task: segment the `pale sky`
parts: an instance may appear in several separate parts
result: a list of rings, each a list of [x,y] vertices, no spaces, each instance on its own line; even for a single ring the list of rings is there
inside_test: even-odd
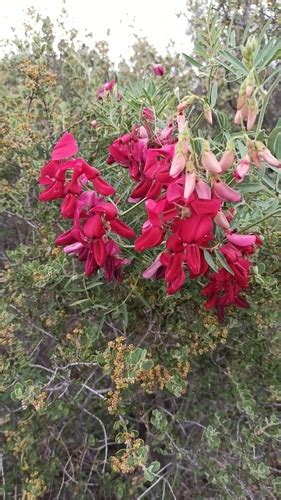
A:
[[[49,15],[54,22],[55,22],[64,4],[69,18],[67,25],[79,30],[79,39],[83,41],[85,30],[92,32],[94,41],[106,39],[109,43],[111,59],[116,62],[123,56],[127,59],[130,55],[130,47],[134,41],[133,32],[146,37],[159,52],[164,54],[168,43],[172,40],[175,44],[176,52],[190,52],[190,40],[185,34],[187,20],[182,15],[179,19],[176,15],[185,10],[186,0],[168,1],[164,0],[68,0],[63,4],[63,0],[2,0],[0,11],[1,28],[0,35],[1,39],[14,37],[10,27],[15,28],[19,37],[23,31],[23,22],[28,7],[33,6],[41,13]],[[91,44],[88,38],[86,43]]]

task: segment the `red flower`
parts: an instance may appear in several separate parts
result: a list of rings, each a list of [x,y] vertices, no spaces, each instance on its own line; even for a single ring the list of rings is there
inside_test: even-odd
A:
[[[249,278],[250,262],[242,257],[242,253],[230,244],[226,244],[220,249],[233,273],[228,272],[226,269],[221,269],[216,273],[212,273],[210,276],[210,282],[202,289],[202,294],[209,298],[206,304],[206,308],[216,307],[220,319],[224,319],[224,309],[225,307],[233,304],[239,307],[249,307],[248,302],[239,295],[241,291],[248,288],[249,282]]]
[[[109,148],[110,155],[108,159],[108,163],[111,164],[115,162],[124,167],[129,169],[131,177],[135,180],[140,180],[142,175],[144,165],[146,157],[147,145],[148,140],[147,137],[141,138],[139,136],[139,127],[134,127],[132,132],[124,135],[114,141]]]

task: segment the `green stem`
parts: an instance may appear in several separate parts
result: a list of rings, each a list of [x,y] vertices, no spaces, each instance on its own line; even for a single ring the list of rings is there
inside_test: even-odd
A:
[[[191,128],[191,130],[195,128],[199,123],[203,117],[204,115],[203,111],[197,118],[193,124],[192,124],[190,128]]]
[[[269,218],[274,217],[277,212],[281,210],[279,208],[277,211],[272,214],[270,214],[260,219],[254,223],[250,225],[245,228],[241,229],[241,233],[242,232],[248,231],[251,228],[268,219]],[[280,215],[281,217],[281,214]]]
[[[143,198],[143,199],[136,203],[131,207],[125,211],[120,214],[122,216],[128,213],[134,209],[136,207],[145,201],[146,201],[146,198]]]
[[[272,93],[279,83],[281,79],[281,77],[278,77],[272,85],[268,91],[266,95],[263,99],[263,102],[257,126],[255,135],[255,139],[257,139],[258,136],[261,131],[262,125],[264,118],[269,99]]]

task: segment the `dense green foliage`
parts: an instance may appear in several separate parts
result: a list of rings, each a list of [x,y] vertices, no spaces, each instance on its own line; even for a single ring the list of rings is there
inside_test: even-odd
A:
[[[76,32],[66,33],[56,51],[51,21],[32,18],[25,41],[17,41],[17,50],[1,59],[0,94],[5,106],[1,122],[1,162],[3,199],[1,207],[1,239],[3,243],[4,300],[2,305],[1,360],[2,422],[4,426],[3,479],[6,498],[45,499],[210,498],[277,498],[280,490],[280,469],[278,419],[280,408],[280,346],[277,333],[278,313],[278,276],[280,252],[278,245],[278,219],[279,172],[273,168],[253,171],[247,183],[241,185],[245,198],[238,208],[237,220],[242,228],[249,228],[262,235],[264,243],[253,259],[252,284],[247,296],[252,308],[245,310],[230,309],[224,323],[219,323],[214,313],[204,310],[198,284],[186,285],[179,294],[167,298],[163,283],[142,280],[141,274],[155,254],[151,251],[135,257],[121,284],[105,283],[98,275],[86,279],[81,266],[53,245],[54,237],[67,227],[55,204],[38,204],[38,173],[63,130],[74,132],[84,156],[101,170],[104,177],[118,188],[124,221],[139,229],[145,217],[140,207],[129,210],[126,200],[132,184],[123,168],[106,164],[107,148],[113,140],[139,122],[143,107],[153,107],[157,118],[164,124],[174,111],[180,97],[199,88],[214,109],[215,125],[211,127],[198,119],[198,135],[207,134],[221,152],[233,127],[233,95],[237,96],[241,79],[237,81],[237,59],[241,46],[235,42],[235,19],[230,28],[209,15],[198,30],[198,42],[191,57],[157,59],[166,65],[167,73],[163,79],[153,77],[147,64],[156,61],[143,56],[142,47],[156,59],[156,53],[143,41],[137,43],[133,72],[123,63],[117,75],[122,101],[110,94],[102,103],[97,99],[96,88],[115,74],[104,44],[98,44],[95,50],[76,44]],[[267,47],[260,59],[261,73],[267,92],[261,109],[266,121],[258,121],[258,136],[280,160],[280,122],[267,111],[267,97],[276,101],[277,53],[268,49],[268,34],[259,32],[260,50]],[[124,254],[131,257],[129,245],[123,245]],[[92,119],[97,121],[97,128],[90,127]],[[236,147],[243,156],[243,144]]]

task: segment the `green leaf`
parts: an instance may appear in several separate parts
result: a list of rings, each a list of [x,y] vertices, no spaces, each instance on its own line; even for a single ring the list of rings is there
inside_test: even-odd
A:
[[[157,461],[153,461],[144,471],[144,478],[148,481],[150,482],[154,480],[155,474],[160,468],[160,463]]]
[[[155,474],[160,468],[160,462],[158,461],[154,461],[150,464],[149,469],[152,470]]]
[[[230,274],[234,275],[234,273],[232,269],[230,267],[225,259],[224,255],[220,252],[218,251],[220,250],[215,249],[215,254],[218,260],[224,269],[226,269]]]
[[[232,55],[229,51],[224,50],[219,53],[236,71],[235,72],[239,71],[241,73],[246,76],[248,73],[248,71],[242,63],[236,57]],[[230,66],[230,71],[234,72],[233,69],[232,70]]]
[[[256,57],[254,63],[258,70],[258,72],[262,71],[269,63],[278,57],[278,54],[281,49],[281,40],[273,39],[271,39],[268,43]]]
[[[201,69],[203,66],[193,58],[190,56],[184,53],[181,54],[185,57],[185,58],[188,63],[193,66],[198,67],[196,68]]]
[[[136,454],[138,458],[143,464],[146,463],[148,456],[148,447],[146,446],[142,446],[137,450]]]
[[[214,108],[216,104],[218,93],[218,83],[215,81],[212,86],[211,92],[211,96],[210,103],[212,108]]]
[[[153,472],[150,471],[149,468],[146,468],[144,471],[144,479],[149,482],[152,482],[154,478],[154,476]]]
[[[226,114],[220,111],[215,111],[215,115],[219,124],[221,129],[226,130],[230,129],[229,128],[229,120]]]
[[[273,155],[274,155],[278,158],[277,159],[281,160],[281,126],[278,126],[274,129],[273,129],[268,138],[268,142],[267,144],[269,148]]]
[[[152,411],[152,415],[150,419],[150,420],[152,424],[159,432],[163,433],[166,431],[168,423],[167,419],[164,413],[161,411],[157,409],[156,409]]]
[[[147,351],[146,349],[136,348],[135,350],[129,353],[128,358],[128,362],[133,365],[137,365],[140,362],[144,360],[147,353]]]
[[[175,375],[171,377],[170,377],[165,387],[173,394],[177,397],[180,397],[183,393],[186,387],[186,383],[179,375]]]
[[[218,269],[212,257],[210,252],[208,250],[204,249],[203,251],[205,259],[206,260],[208,264],[215,273],[216,271],[217,273]]]
[[[242,193],[255,193],[263,190],[264,189],[262,184],[259,182],[252,182],[247,183],[243,182],[237,186],[237,189]]]
[[[141,362],[141,369],[144,370],[150,370],[154,365],[154,361],[152,360],[145,360]]]

